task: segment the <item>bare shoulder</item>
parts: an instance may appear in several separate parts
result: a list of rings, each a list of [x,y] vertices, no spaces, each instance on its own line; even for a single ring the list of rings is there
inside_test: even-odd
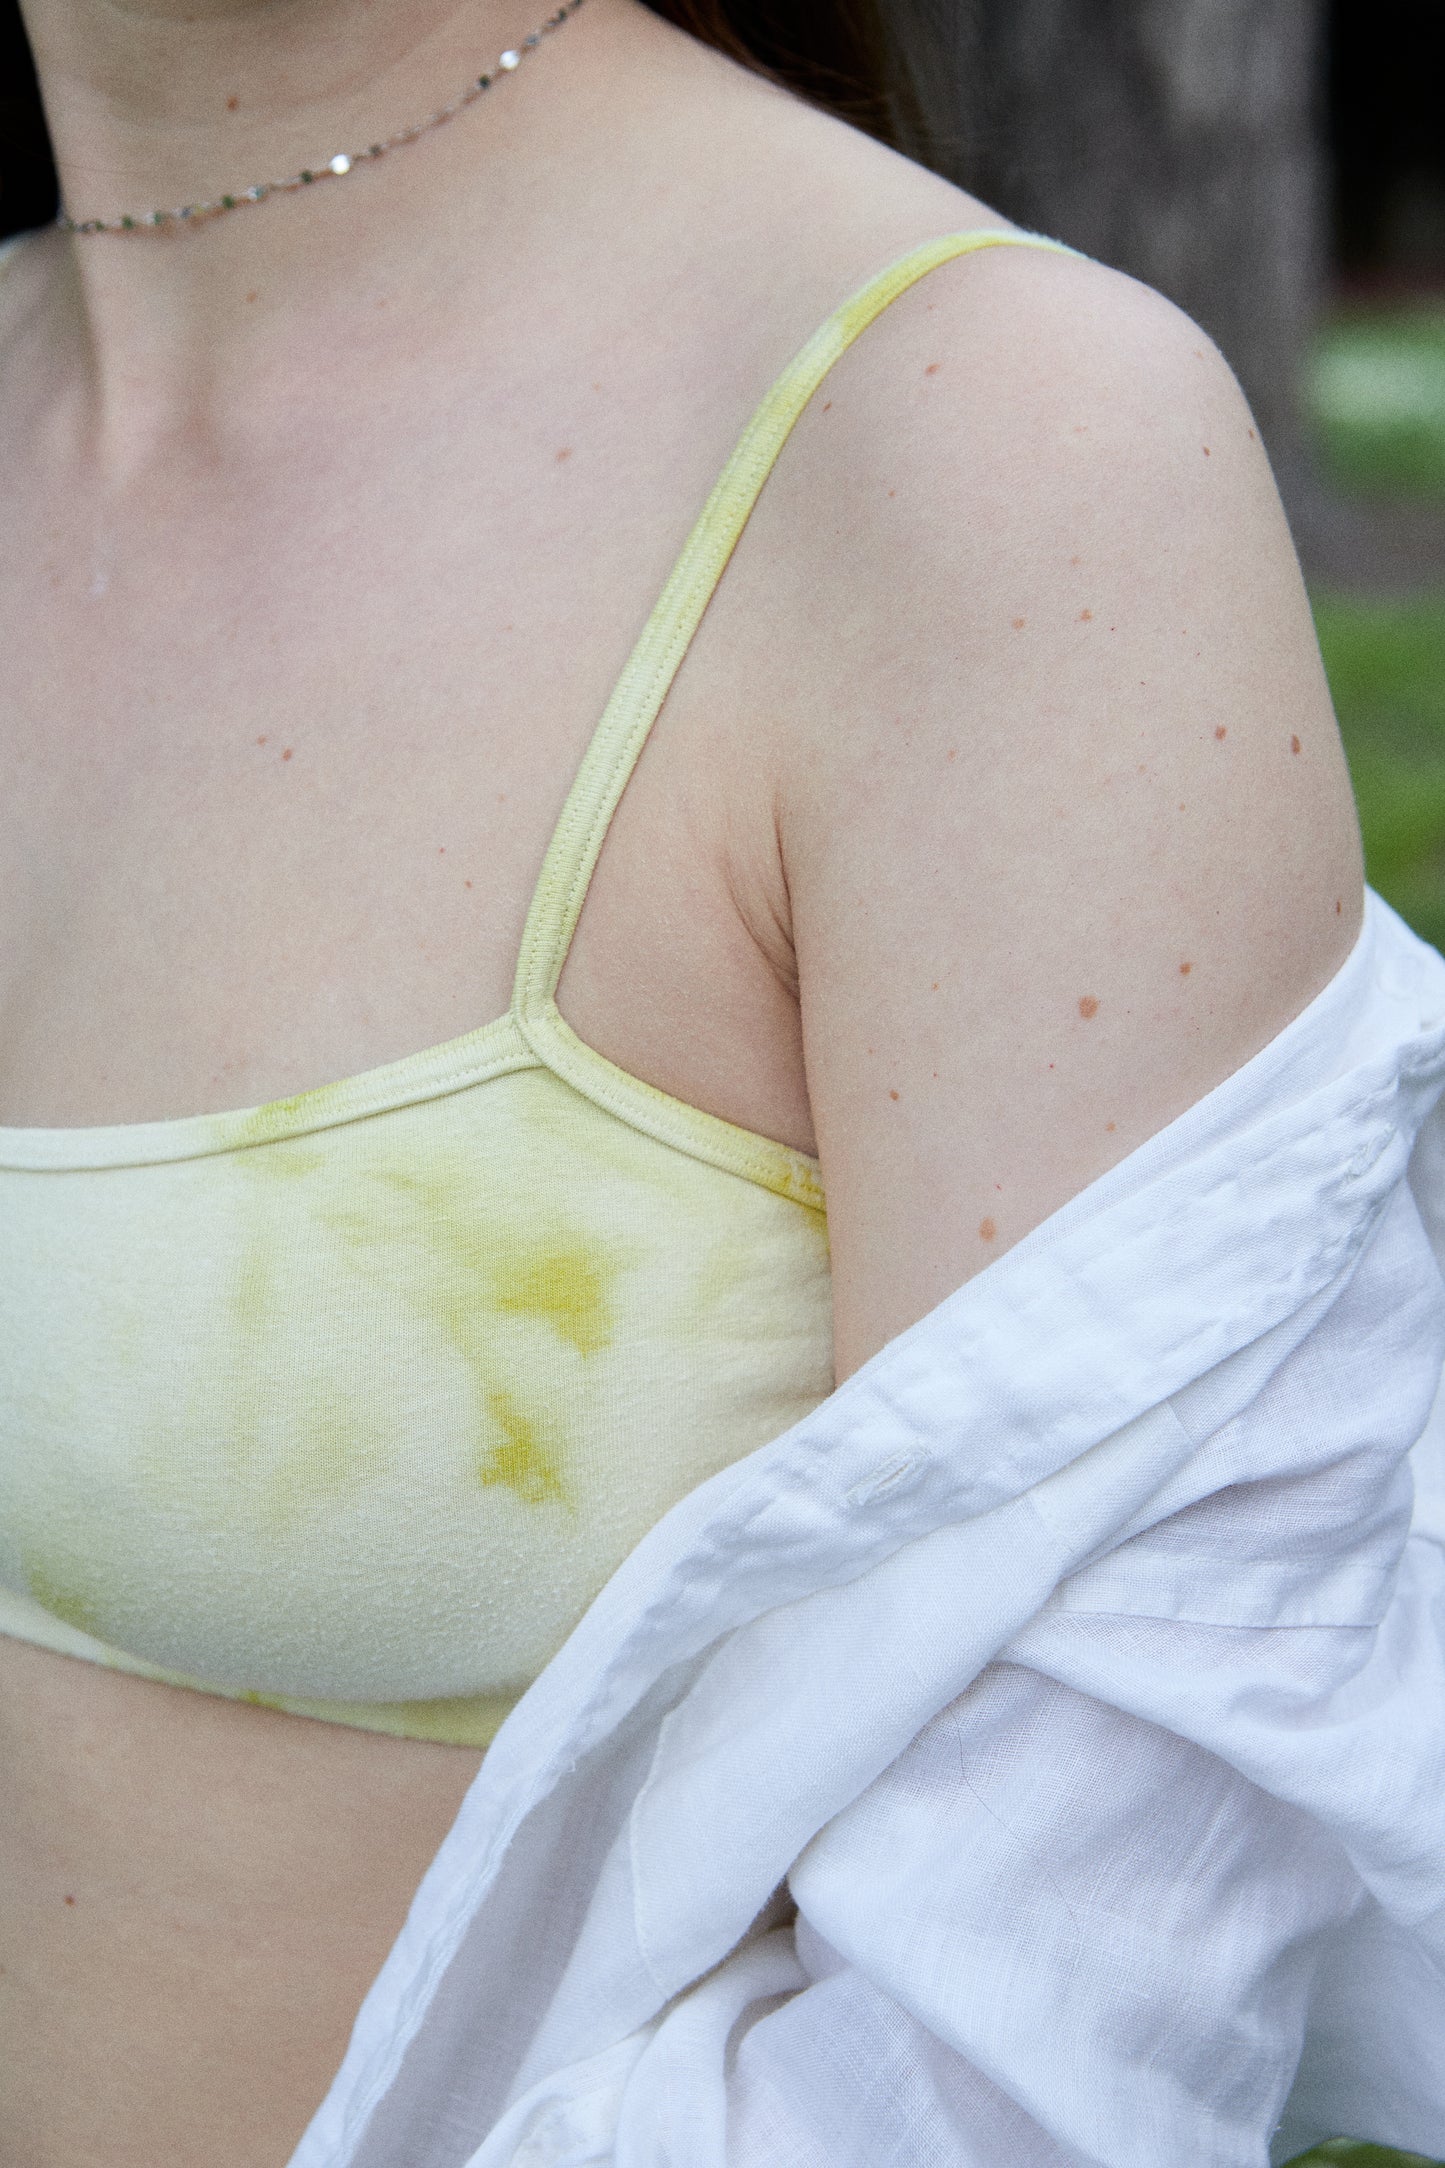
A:
[[[1198,329],[1160,297],[1090,262],[1020,248],[992,248],[931,272],[869,326],[805,416],[757,541],[772,583],[756,602],[804,659],[778,740],[783,834],[814,1112],[831,1200],[843,1362],[859,1359],[1245,1061],[1306,1005],[1344,959],[1358,931],[1362,877],[1351,795],[1299,573],[1262,444],[1228,367]]]
[[[832,775],[843,807],[860,807],[856,768],[888,746],[889,794],[918,788],[917,764],[936,760],[973,781],[1025,769],[1037,787],[1089,768],[1093,812],[1118,834],[1121,778],[1189,786],[1171,800],[1170,860],[1192,859],[1201,888],[1215,872],[1284,911],[1259,1019],[1341,956],[1359,925],[1360,862],[1352,802],[1305,591],[1263,443],[1227,363],[1200,329],[1157,293],[1080,257],[993,246],[932,270],[874,320],[813,402],[772,510],[787,549],[769,552],[813,599],[797,616],[818,628],[810,682],[822,688],[815,712],[797,717],[796,748],[815,804],[819,779]]]
[[[714,272],[725,280],[728,299],[747,303],[744,320],[769,319],[788,337],[816,321],[873,273],[920,241],[969,226],[1004,223],[988,207],[925,167],[696,41],[640,6],[630,16],[635,79],[644,89],[627,136],[629,184],[645,205],[639,228],[687,263],[704,287]],[[638,189],[656,176],[666,175],[666,188]]]

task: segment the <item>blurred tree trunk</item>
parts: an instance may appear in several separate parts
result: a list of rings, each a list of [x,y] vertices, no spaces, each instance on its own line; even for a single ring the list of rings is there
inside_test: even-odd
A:
[[[962,147],[959,176],[1002,210],[1156,286],[1196,318],[1218,342],[1246,388],[1291,506],[1302,511],[1311,492],[1297,400],[1300,371],[1323,277],[1326,188],[1321,116],[1326,0],[967,0],[953,135]]]

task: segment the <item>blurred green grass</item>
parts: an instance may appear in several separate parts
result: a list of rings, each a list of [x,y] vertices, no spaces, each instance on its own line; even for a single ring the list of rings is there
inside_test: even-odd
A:
[[[1321,328],[1314,345],[1307,376],[1307,397],[1327,478],[1342,491],[1401,497],[1445,496],[1445,301],[1428,301],[1384,307],[1355,307],[1341,312]]]
[[[1383,600],[1317,592],[1313,597],[1315,622],[1355,786],[1371,883],[1424,938],[1445,949],[1445,595]]]
[[[1318,590],[1312,596],[1318,634],[1355,783],[1370,881],[1423,937],[1445,949],[1445,591],[1385,599]],[[1337,490],[1383,503],[1445,501],[1445,299],[1345,309],[1320,328],[1306,376],[1306,404],[1324,475]]]

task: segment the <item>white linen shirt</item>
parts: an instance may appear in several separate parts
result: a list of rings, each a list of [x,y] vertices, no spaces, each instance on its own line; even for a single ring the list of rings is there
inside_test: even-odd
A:
[[[1445,1293],[1433,1249],[1445,1232],[1445,964],[1373,896],[1353,955],[1309,1008],[1251,1062],[877,1355],[799,1425],[686,1497],[637,1547],[500,1732],[360,2014],[345,2062],[293,2159],[293,2168],[1166,2168],[1258,2168],[1341,2132],[1445,2154],[1445,1424],[1430,1420],[1445,1355]]]

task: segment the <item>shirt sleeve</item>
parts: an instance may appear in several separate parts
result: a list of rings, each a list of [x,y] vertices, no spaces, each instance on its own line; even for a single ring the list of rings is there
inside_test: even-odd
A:
[[[1010,1645],[805,1847],[789,1877],[797,1924],[744,1947],[705,1984],[714,2008],[767,1948],[791,1951],[798,1979],[735,2002],[704,2073],[683,1996],[650,2040],[620,2119],[617,2168],[1121,2168],[1264,2168],[1325,2137],[1354,2134],[1434,2155],[1445,2149],[1438,2039],[1445,2035],[1445,1749],[1437,1714],[1445,1702],[1445,1572],[1435,1526],[1440,1473],[1439,1414],[1427,1425],[1434,1368],[1418,1352],[1440,1338],[1440,1290],[1403,1193],[1359,1275],[1242,1410],[1205,1434],[1169,1498],[1071,1577]]]

